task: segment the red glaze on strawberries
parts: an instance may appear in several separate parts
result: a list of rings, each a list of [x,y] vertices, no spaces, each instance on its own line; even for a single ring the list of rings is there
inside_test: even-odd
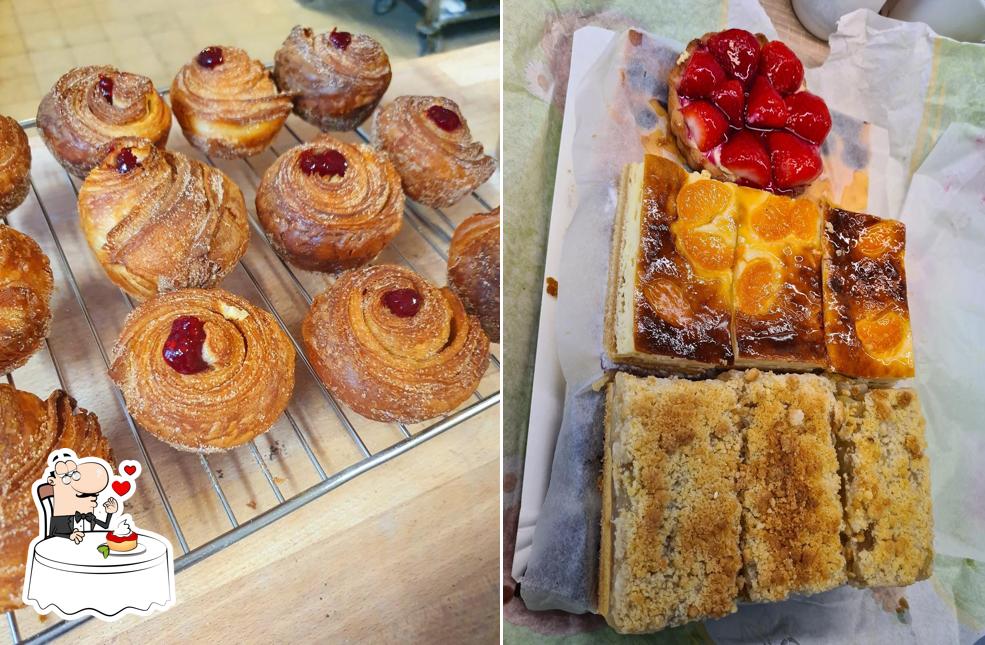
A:
[[[822,163],[817,147],[788,132],[775,131],[767,134],[767,145],[770,152],[770,159],[773,172],[773,179],[775,186],[781,189],[788,189],[808,184],[820,175],[822,168]]]
[[[740,184],[761,188],[769,185],[771,181],[770,159],[769,154],[758,136],[747,130],[739,130],[721,147],[720,160],[721,164],[737,176]]]
[[[830,130],[832,125],[830,113],[825,103],[820,97],[805,91],[801,91],[787,96],[785,101],[788,113],[786,128],[809,142],[819,145],[823,142]]]
[[[780,93],[776,91],[765,77],[760,76],[755,78],[749,93],[746,108],[745,121],[750,126],[762,129],[783,127],[786,123],[788,114],[786,105]]]
[[[724,114],[714,106],[704,101],[694,101],[683,108],[682,112],[690,136],[700,151],[705,152],[717,146],[724,138],[728,126],[728,122]]]
[[[716,86],[725,81],[725,73],[712,55],[706,51],[696,51],[689,59],[682,75],[678,90],[683,95],[689,98],[706,98],[711,95],[712,91]]]
[[[743,124],[745,100],[744,88],[738,79],[730,79],[719,85],[711,92],[711,102],[722,111],[728,118],[730,125],[737,128],[741,128]]]
[[[750,32],[740,29],[729,29],[713,35],[708,39],[707,45],[713,56],[730,76],[739,80],[745,84],[750,80],[759,63],[760,53],[760,47],[759,40]]]
[[[762,48],[760,62],[760,76],[765,76],[776,90],[782,94],[788,94],[799,89],[803,81],[804,69],[801,62],[792,51],[781,41],[771,41]]]

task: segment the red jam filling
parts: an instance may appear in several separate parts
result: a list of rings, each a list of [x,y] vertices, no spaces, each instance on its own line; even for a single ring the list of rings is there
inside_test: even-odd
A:
[[[329,36],[330,41],[334,47],[340,50],[346,50],[350,43],[351,43],[352,37],[351,33],[342,31],[337,31],[334,27]]]
[[[163,357],[166,363],[180,373],[188,375],[205,371],[208,367],[202,355],[202,350],[206,336],[203,322],[195,316],[181,316],[173,321],[170,333],[163,347]]]
[[[97,86],[103,99],[107,101],[111,106],[113,103],[113,94],[114,82],[112,78],[104,75],[99,75]]]
[[[431,121],[440,128],[446,131],[451,132],[461,127],[461,118],[453,111],[438,105],[433,105],[427,109],[427,115]]]
[[[406,318],[412,317],[418,313],[421,305],[421,296],[416,290],[408,288],[387,291],[382,298],[383,303],[390,311],[395,316]]]
[[[224,62],[222,49],[219,47],[211,46],[204,49],[197,55],[196,59],[199,65],[206,68],[211,69],[223,63]]]
[[[129,535],[122,537],[117,536],[112,533],[107,533],[107,541],[118,543],[124,543],[122,542],[132,541],[137,539],[137,534],[132,531]]]
[[[139,165],[139,163],[131,148],[125,147],[120,150],[115,159],[115,167],[120,174],[125,174]]]
[[[323,150],[314,148],[310,148],[303,151],[299,157],[299,164],[302,171],[307,175],[317,174],[324,177],[330,177],[335,176],[344,177],[347,167],[347,161],[343,155],[337,151],[332,149]]]

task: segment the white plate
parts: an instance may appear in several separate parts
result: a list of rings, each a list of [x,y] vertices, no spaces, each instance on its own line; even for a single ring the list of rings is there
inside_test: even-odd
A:
[[[110,550],[109,555],[112,556],[129,556],[141,554],[147,551],[146,546],[142,544],[138,544],[134,549],[127,551],[116,551]]]

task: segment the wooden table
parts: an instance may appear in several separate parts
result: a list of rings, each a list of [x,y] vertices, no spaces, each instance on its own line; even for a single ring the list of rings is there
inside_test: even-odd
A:
[[[107,623],[91,619],[69,633],[65,640],[99,643],[114,638],[126,642],[311,642],[372,640],[431,641],[493,641],[499,633],[500,584],[499,577],[500,408],[498,404],[341,486],[176,575],[177,605],[165,613]],[[34,192],[10,218],[11,225],[35,237],[51,259],[56,285],[50,354],[44,350],[12,375],[17,387],[43,396],[60,385],[98,416],[118,459],[140,459],[139,448],[108,378],[96,342],[110,348],[130,307],[119,291],[107,281],[80,234],[74,203],[78,182],[70,182],[31,129]],[[192,550],[232,528],[215,492],[209,471],[223,491],[236,521],[242,524],[279,505],[256,460],[263,462],[286,499],[320,482],[298,436],[283,416],[271,431],[257,439],[257,455],[245,447],[208,457],[206,470],[197,454],[178,451],[139,431]],[[388,99],[404,94],[446,95],[459,103],[473,133],[491,153],[497,150],[499,131],[499,43],[491,43],[396,65]],[[296,271],[301,290],[255,230],[245,260],[221,285],[263,306],[261,289],[295,337],[307,306],[303,293],[318,293],[331,280],[323,275]],[[290,411],[328,475],[360,463],[364,457],[300,360]],[[470,196],[441,214],[419,206],[420,220],[408,214],[399,236],[377,261],[408,264],[437,284],[444,284],[443,234],[482,205]],[[319,133],[293,115],[270,149],[248,161],[216,162],[241,188],[251,211],[258,176],[286,149]],[[146,468],[135,496],[126,504],[137,525],[168,536],[180,556],[181,550]],[[400,427],[365,420],[342,407],[369,451],[375,453],[407,441]],[[22,639],[53,625],[57,618],[41,619],[26,607],[15,612]],[[477,397],[488,397],[499,391],[499,371],[493,364],[480,385]],[[476,193],[487,203],[499,205],[499,172]],[[208,162],[190,147],[175,124],[168,147]],[[73,275],[94,327],[90,330],[71,285]],[[49,219],[66,257],[64,265],[45,220]],[[428,427],[426,422],[406,428],[412,436]],[[0,625],[0,643],[10,642],[6,625]],[[50,357],[57,356],[61,379]],[[356,133],[338,136],[356,142]]]
[[[808,32],[798,20],[792,8],[790,0],[760,0],[764,9],[773,23],[780,37],[801,59],[806,67],[816,67],[823,63],[829,52],[828,43],[817,38]]]

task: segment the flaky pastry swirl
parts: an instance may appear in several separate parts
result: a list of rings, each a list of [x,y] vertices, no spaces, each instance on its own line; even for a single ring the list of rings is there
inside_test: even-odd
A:
[[[31,150],[26,134],[17,121],[10,117],[0,115],[0,217],[4,216],[22,203],[28,194],[30,183]]]
[[[293,390],[295,353],[290,341],[271,314],[254,306],[245,299],[220,289],[186,289],[157,296],[141,304],[130,313],[114,349],[110,375],[123,393],[128,410],[145,429],[175,447],[198,451],[225,450],[245,443],[269,429],[285,408]],[[164,360],[163,349],[175,319],[188,316],[198,319],[204,326],[205,336],[202,357],[209,366],[203,371],[187,375],[178,371]]]
[[[476,318],[467,314],[461,302],[450,290],[436,287],[414,272],[395,265],[377,265],[349,271],[341,275],[334,284],[316,298],[303,322],[302,331],[307,355],[318,375],[332,393],[361,415],[380,421],[418,422],[451,411],[474,392],[487,367],[489,342]],[[418,294],[419,308],[412,316],[397,316],[384,302],[385,295],[398,290],[412,290]]]
[[[257,154],[267,146],[282,126],[292,107],[291,95],[279,93],[273,79],[260,61],[251,59],[243,49],[223,46],[221,50],[222,62],[210,68],[201,65],[196,58],[183,66],[173,80],[170,97],[172,108],[185,136],[192,145],[208,154],[226,158],[236,158]]]
[[[256,194],[256,209],[259,220],[276,250],[299,267],[318,271],[335,272],[365,264],[374,258],[399,232],[405,202],[398,173],[385,154],[366,144],[346,144],[326,134],[310,143],[292,148],[279,157],[265,172]],[[312,155],[323,154],[334,150],[343,156],[346,166],[343,176],[305,172],[302,162]]]
[[[390,84],[391,70],[388,56],[377,41],[364,34],[344,34],[352,39],[343,47],[333,45],[331,33],[315,34],[310,28],[295,26],[276,54],[273,74],[279,88],[283,91],[295,93],[294,110],[303,119],[325,131],[353,130],[372,113]]]
[[[0,374],[7,373],[24,364],[40,347],[48,333],[51,316],[50,301],[53,288],[53,279],[48,258],[32,238],[6,225],[0,225]]]
[[[483,144],[473,140],[467,124],[455,101],[441,97],[414,96],[401,96],[377,113],[375,128],[376,139],[394,162],[402,178],[406,195],[419,202],[435,207],[449,207],[490,178],[496,167],[496,161],[483,153]],[[459,126],[450,131],[444,130],[428,117],[428,110],[435,106],[454,112],[460,122]]]
[[[144,137],[159,146],[165,146],[171,125],[171,112],[148,78],[120,71],[110,66],[89,66],[72,69],[58,80],[52,89],[42,100],[38,108],[37,121],[44,142],[58,162],[76,177],[84,178],[90,169],[102,160],[111,141],[117,137]]]
[[[158,149],[145,140],[127,138],[115,141],[102,163],[91,171],[79,191],[78,206],[81,225],[87,240],[111,280],[139,300],[161,292],[187,287],[210,287],[216,285],[235,265],[245,252],[250,237],[244,199],[240,190],[222,171],[175,152]],[[135,166],[127,165],[126,151],[133,155]]]
[[[492,212],[475,214],[464,220],[455,230],[450,244],[448,256],[448,285],[462,300],[468,312],[478,316],[484,330],[492,342],[498,343],[500,338],[500,211],[497,207]]]
[[[33,483],[44,473],[50,451],[57,449],[70,449],[80,456],[98,457],[112,463],[113,457],[109,444],[101,432],[96,415],[76,407],[76,402],[62,390],[54,390],[45,402],[31,393],[20,391],[5,383],[0,385],[0,444],[3,448],[3,457],[0,461],[0,612],[22,607],[21,596],[24,584],[24,571],[28,545],[38,531],[37,511],[32,496]]]

